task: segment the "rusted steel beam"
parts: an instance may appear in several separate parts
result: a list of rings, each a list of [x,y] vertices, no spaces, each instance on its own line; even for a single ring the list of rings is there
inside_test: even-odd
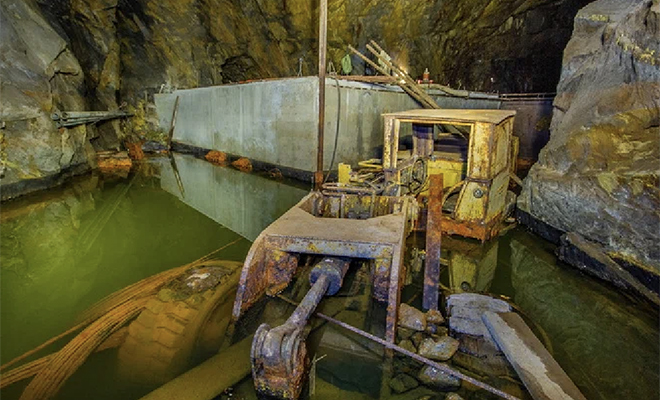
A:
[[[273,328],[265,323],[260,325],[255,334],[251,350],[252,374],[256,390],[261,394],[271,397],[294,400],[298,398],[303,385],[309,362],[305,342],[307,333],[305,328],[309,319],[324,295],[334,295],[342,285],[344,277],[350,264],[350,259],[326,257],[316,264],[310,274],[310,282],[312,286],[296,309],[283,325]]]
[[[427,310],[438,310],[438,287],[440,271],[441,245],[441,240],[442,232],[441,228],[442,214],[442,204],[443,174],[430,175],[430,189],[427,213],[426,248],[425,269],[422,307]]]

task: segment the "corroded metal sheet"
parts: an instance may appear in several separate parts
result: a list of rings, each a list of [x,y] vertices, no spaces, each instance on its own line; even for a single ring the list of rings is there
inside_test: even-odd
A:
[[[376,300],[388,302],[387,329],[387,340],[394,341],[401,281],[405,275],[403,260],[404,239],[411,230],[417,217],[417,204],[414,198],[405,196],[398,197],[349,195],[333,196],[312,192],[263,231],[248,253],[243,269],[233,312],[234,320],[238,318],[265,293],[276,294],[288,285],[297,267],[297,255],[304,254],[349,257],[374,260],[373,281]]]

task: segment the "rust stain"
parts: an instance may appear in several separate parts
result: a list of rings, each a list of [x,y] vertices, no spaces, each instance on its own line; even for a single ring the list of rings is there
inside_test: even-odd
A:
[[[425,266],[424,285],[422,303],[424,309],[429,310],[437,310],[438,306],[438,288],[440,269],[441,247],[441,240],[442,232],[441,228],[442,214],[443,182],[443,175],[439,174],[430,176],[430,192],[427,213],[426,252]]]

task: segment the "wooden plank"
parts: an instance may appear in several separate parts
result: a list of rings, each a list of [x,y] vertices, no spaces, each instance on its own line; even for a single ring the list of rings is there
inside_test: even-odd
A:
[[[203,363],[170,381],[140,399],[143,400],[210,400],[220,395],[223,391],[239,382],[251,372],[250,352],[253,336],[251,335],[241,341],[223,350]]]
[[[371,66],[377,71],[388,77],[392,78],[396,78],[389,74],[378,65],[369,59],[349,44],[349,50],[355,54]],[[398,79],[395,81],[403,90],[417,101],[424,107],[429,108],[434,108],[416,93],[411,90],[407,85],[400,83]]]
[[[514,368],[530,393],[535,400],[587,400],[584,396],[517,313],[512,312],[502,313],[485,312],[482,317],[484,322],[493,338]]]
[[[362,82],[369,83],[395,84],[396,84],[396,80],[394,77],[377,75],[376,76],[354,75],[343,75],[339,78],[342,80]]]

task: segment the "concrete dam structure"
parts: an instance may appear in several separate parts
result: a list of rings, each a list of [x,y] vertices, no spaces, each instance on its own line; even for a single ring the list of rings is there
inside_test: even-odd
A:
[[[176,98],[180,98],[172,141],[200,148],[220,151],[295,171],[298,177],[308,177],[316,168],[318,101],[318,79],[314,77],[298,77],[182,90],[154,95],[161,130],[170,131]],[[381,114],[421,107],[398,86],[375,84],[340,79],[326,78],[324,158],[324,170],[330,170],[336,132],[338,134],[336,160],[353,165],[361,160],[381,157],[383,138],[383,122]],[[476,92],[464,92],[466,97],[449,97],[440,90],[430,89],[429,93],[442,108],[465,109],[510,109],[519,111],[513,133],[520,138],[520,157],[535,160],[541,147],[548,141],[548,131],[541,121],[550,119],[552,97],[525,96],[508,98],[496,95]],[[402,137],[411,133],[403,131]]]

